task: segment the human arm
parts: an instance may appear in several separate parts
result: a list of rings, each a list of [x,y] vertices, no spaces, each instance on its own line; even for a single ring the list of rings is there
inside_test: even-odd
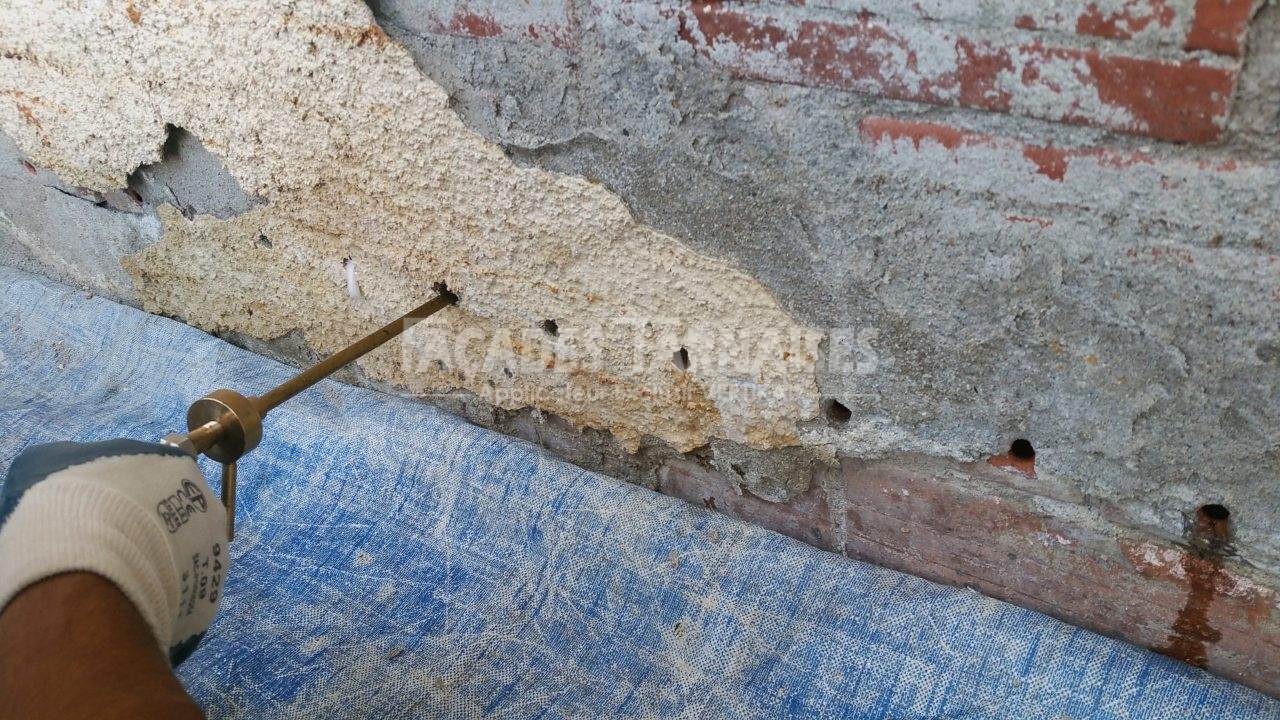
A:
[[[113,583],[93,573],[73,572],[54,576],[27,587],[0,613],[0,717],[59,720],[91,717],[104,720],[195,719],[204,715],[179,683],[151,631],[134,606]]]
[[[30,448],[13,461],[0,496],[0,715],[8,712],[10,692],[55,706],[86,694],[70,678],[94,677],[114,681],[122,671],[143,682],[132,691],[127,685],[91,685],[102,702],[120,700],[130,691],[143,703],[170,697],[167,692],[154,696],[153,690],[180,688],[167,665],[181,660],[192,651],[216,614],[227,569],[225,513],[192,459],[173,448],[135,441],[110,441],[102,444],[57,443]],[[151,647],[137,643],[139,622]],[[102,717],[100,706],[93,705],[87,716]],[[59,671],[59,662],[74,664]],[[23,712],[15,717],[39,716]]]

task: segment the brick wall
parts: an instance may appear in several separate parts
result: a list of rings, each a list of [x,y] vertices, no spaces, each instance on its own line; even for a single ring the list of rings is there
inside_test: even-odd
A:
[[[765,452],[726,439],[684,454],[649,437],[628,453],[605,428],[578,428],[534,410],[515,418],[474,396],[436,398],[481,424],[531,438],[575,462],[781,532],[803,542],[988,594],[1129,640],[1280,695],[1280,325],[1280,9],[1257,0],[766,0],[368,0],[379,25],[322,29],[361,42],[396,38],[470,128],[497,143],[520,165],[591,178],[618,195],[640,222],[750,274],[800,323],[827,332],[815,378],[820,400],[797,428],[796,446]],[[130,283],[116,260],[155,241],[160,221],[126,192],[100,194],[60,186],[0,134],[0,204],[15,232],[0,232],[0,253],[60,275],[84,264],[86,284],[124,296]],[[170,143],[163,162],[136,175],[191,213],[252,207],[231,177],[210,184],[209,167],[225,172],[191,127],[190,143]],[[1014,438],[1033,440],[1037,458],[1012,457]],[[1202,534],[1230,509],[1223,543]],[[291,333],[280,346],[299,363],[310,362]],[[24,124],[40,125],[25,95],[15,105]],[[690,310],[712,320],[725,308],[705,301]],[[689,347],[695,372],[709,348]],[[836,456],[838,469],[811,471]],[[14,66],[34,60],[15,50]]]
[[[1220,137],[1240,69],[1237,53],[1250,9],[1249,3],[1209,11],[1156,1],[1129,3],[1118,13],[1101,14],[1093,4],[1081,4],[1074,22],[1058,13],[1047,17],[1035,2],[1002,4],[1009,11],[979,26],[961,12],[935,19],[924,12],[896,17],[878,14],[869,6],[827,11],[801,3],[691,3],[681,11],[689,18],[687,37],[723,69],[747,78],[843,89],[882,97],[1024,115],[1052,121],[1095,126],[1167,140],[1208,143]],[[1186,28],[1167,37],[1179,44],[1140,41],[1149,26],[1169,30],[1181,25]]]
[[[663,469],[658,487],[663,492],[765,527],[818,547],[950,585],[963,586],[1107,635],[1128,640],[1274,694],[1280,687],[1280,594],[1212,553],[1152,538],[1115,524],[1086,521],[1073,507],[1082,499],[1068,487],[1030,481],[1035,471],[992,467],[1009,463],[997,462],[971,465],[927,461],[870,463],[846,459],[835,476],[817,477],[809,490],[785,503],[771,503],[744,492],[732,482],[691,463],[674,463]]]
[[[978,11],[973,3],[938,0],[907,5],[886,0],[859,2],[782,0],[674,2],[659,0],[646,4],[682,19],[681,39],[699,49],[715,66],[744,79],[840,89],[887,98],[1008,113],[1058,122],[1092,126],[1165,140],[1206,144],[1222,137],[1239,74],[1247,24],[1261,0],[1140,0],[1056,4],[1048,9],[1033,0],[1004,0]],[[570,4],[440,0],[430,4],[428,23],[440,32],[473,37],[521,38],[572,47],[576,36]],[[629,13],[644,0],[597,0],[592,12]]]
[[[630,0],[559,2],[435,0],[419,4],[414,29],[555,53],[571,69],[608,46],[590,28],[608,24],[639,28],[639,40],[711,71],[716,78],[757,87],[802,88],[851,96],[848,139],[871,169],[960,199],[976,228],[1017,234],[1027,245],[1065,242],[1083,231],[1081,218],[1123,218],[1089,259],[1121,277],[1153,276],[1201,290],[1207,282],[1232,283],[1253,303],[1280,307],[1280,244],[1276,236],[1280,173],[1274,158],[1257,158],[1232,125],[1248,48],[1245,41],[1260,0],[1077,0],[1073,2],[924,0],[745,0],[741,2]],[[1280,695],[1280,580],[1234,560],[1227,548],[1197,544],[1194,526],[1149,533],[1102,493],[1091,497],[1086,473],[1037,472],[1034,464],[994,452],[988,462],[966,463],[912,456],[874,463],[843,456],[838,471],[819,471],[807,490],[782,503],[769,502],[695,458],[663,461],[657,471],[657,490],[769,528],[821,548],[979,591],[1185,660],[1265,691]],[[1053,352],[1094,372],[1116,393],[1137,392],[1128,371],[1083,350],[1077,359],[1054,341]],[[1275,97],[1261,99],[1263,114],[1274,113]],[[572,107],[572,86],[558,104]],[[645,112],[666,112],[655,102]]]
[[[571,0],[551,0],[535,3],[523,0],[430,0],[421,6],[423,10],[419,18],[425,26],[439,33],[465,37],[503,39],[547,43],[557,47],[570,48],[574,46],[575,34],[571,11]]]

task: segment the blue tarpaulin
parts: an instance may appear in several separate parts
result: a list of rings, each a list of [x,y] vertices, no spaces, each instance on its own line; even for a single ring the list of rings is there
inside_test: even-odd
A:
[[[183,681],[211,718],[608,717],[685,718],[1280,718],[1280,702],[1172,660],[993,599],[847,559],[563,462],[528,443],[491,432],[412,400],[326,382],[271,413],[262,445],[242,462],[232,567],[222,611],[203,644],[179,670]],[[189,402],[221,386],[256,394],[289,377],[294,371],[184,325],[0,267],[0,420],[9,431],[0,440],[2,466],[28,444],[57,440],[154,439],[182,427]]]

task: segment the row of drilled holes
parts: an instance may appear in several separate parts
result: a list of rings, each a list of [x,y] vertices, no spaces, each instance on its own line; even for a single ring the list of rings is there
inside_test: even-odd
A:
[[[844,426],[852,419],[852,411],[842,403],[832,398],[822,401],[822,411],[827,420],[833,425]],[[1011,444],[1008,451],[1010,457],[1026,462],[1035,462],[1036,452],[1031,442],[1024,438],[1017,438]],[[1215,503],[1201,505],[1196,512],[1199,516],[1208,520],[1221,523],[1229,519],[1231,513],[1225,506]],[[682,346],[673,354],[672,363],[681,370],[687,370],[690,363],[689,352]],[[540,325],[544,332],[551,337],[558,337],[559,328],[555,320],[547,319]]]
[[[822,410],[828,421],[835,425],[846,425],[852,418],[852,411],[842,403],[830,397],[822,402]],[[1035,462],[1036,452],[1031,442],[1024,438],[1017,438],[1010,444],[1008,455],[1020,461]],[[1223,522],[1229,519],[1230,511],[1222,504],[1212,503],[1201,506],[1197,511],[1200,516],[1212,521]],[[672,363],[680,370],[687,370],[691,364],[687,348],[681,347],[673,354]],[[546,319],[541,325],[541,329],[550,337],[558,337],[559,331],[558,323],[553,319]]]
[[[841,426],[846,425],[852,418],[852,411],[837,400],[829,398],[822,402],[822,410],[825,417],[832,425]],[[1033,446],[1028,440],[1020,438],[1013,441],[1008,452],[1014,458],[1026,461],[1034,460],[1036,454]]]
[[[683,371],[688,370],[690,366],[690,357],[686,347],[681,347],[673,353],[672,362],[674,366]],[[557,321],[553,319],[547,319],[542,322],[540,328],[550,337],[557,338],[559,334],[559,329]]]
[[[828,421],[835,425],[846,425],[852,418],[852,411],[842,403],[832,398],[822,401],[822,410]],[[1007,453],[1013,458],[1028,462],[1035,462],[1036,452],[1031,442],[1024,438],[1017,438],[1011,444]],[[1200,516],[1216,522],[1224,522],[1230,518],[1230,511],[1222,504],[1213,503],[1203,505],[1196,511]],[[686,348],[680,347],[673,355],[672,362],[680,370],[688,370],[690,363],[689,353]],[[559,332],[558,323],[553,319],[546,319],[541,325],[542,330],[550,337],[558,337]]]
[[[845,405],[834,399],[825,399],[822,404],[822,409],[825,417],[831,424],[839,426],[847,424],[852,419],[852,412]],[[1198,516],[1208,521],[1216,523],[1224,523],[1229,519],[1231,514],[1228,508],[1218,502],[1201,505],[1196,511]],[[1009,456],[1018,460],[1033,462],[1036,456],[1036,452],[1031,442],[1024,438],[1014,439],[1008,450]]]

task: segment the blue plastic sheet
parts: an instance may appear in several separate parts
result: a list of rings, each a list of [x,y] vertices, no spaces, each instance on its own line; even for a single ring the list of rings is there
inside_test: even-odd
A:
[[[241,463],[238,531],[223,610],[202,646],[179,670],[182,680],[212,718],[589,717],[704,718],[1280,718],[1277,701],[1161,656],[977,594],[824,553],[780,536],[561,462],[528,443],[490,432],[417,402],[327,382],[273,412],[261,447]],[[291,369],[221,342],[197,330],[0,267],[0,420],[10,431],[0,439],[3,466],[27,444],[57,440],[154,439],[181,427],[188,403],[218,386],[258,393],[291,375]]]

